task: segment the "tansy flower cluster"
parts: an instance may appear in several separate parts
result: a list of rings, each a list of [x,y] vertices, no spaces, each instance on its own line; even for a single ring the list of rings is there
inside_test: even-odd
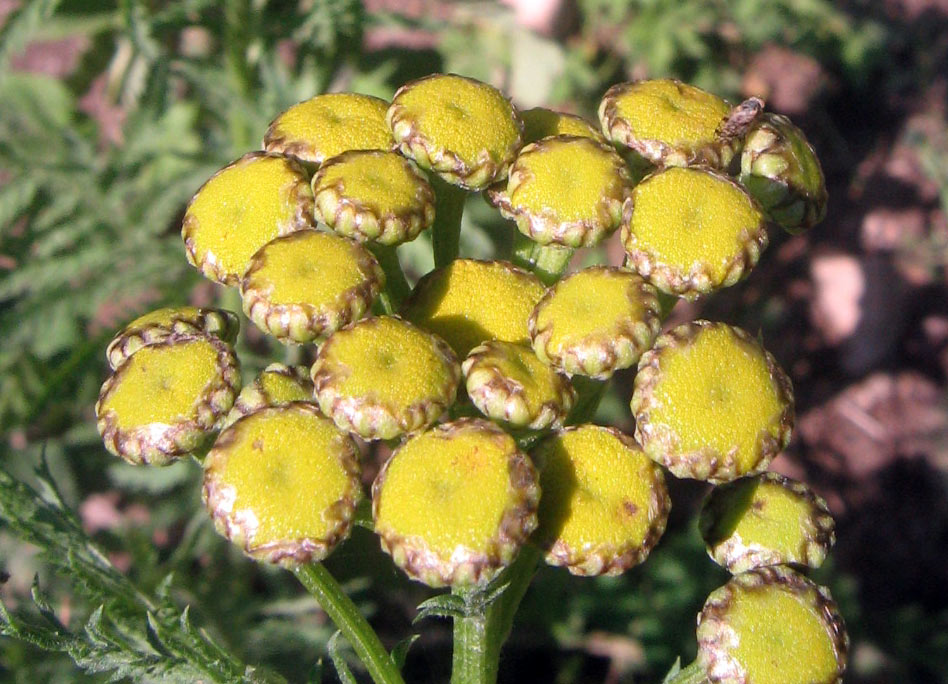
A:
[[[600,125],[542,108],[519,112],[499,90],[469,78],[438,73],[401,86],[391,101],[350,93],[318,95],[281,113],[264,133],[263,144],[210,177],[189,203],[181,225],[186,257],[205,277],[239,291],[246,319],[284,344],[310,346],[316,360],[306,368],[272,364],[243,388],[234,343],[239,317],[230,311],[184,307],[157,310],[130,323],[107,348],[111,372],[95,410],[106,449],[134,464],[163,465],[192,454],[204,464],[204,502],[218,531],[253,558],[292,567],[321,560],[349,535],[359,500],[370,494],[374,527],[383,549],[410,577],[433,586],[481,588],[513,561],[526,543],[539,548],[547,562],[579,575],[619,574],[644,561],[663,534],[671,505],[666,474],[716,483],[702,511],[700,526],[712,558],[736,575],[710,597],[699,619],[699,664],[711,682],[835,682],[845,669],[846,631],[829,594],[800,571],[821,564],[834,540],[833,522],[823,501],[804,485],[767,472],[771,460],[787,446],[793,425],[793,393],[788,377],[754,337],[722,322],[695,321],[659,334],[674,298],[694,299],[738,282],[758,262],[774,222],[793,232],[808,229],[824,217],[826,197],[820,163],[800,130],[753,98],[735,106],[712,94],[670,79],[624,83],[607,90],[599,109]],[[482,261],[459,257],[458,234],[465,195],[480,191],[518,234],[509,260]],[[617,370],[637,366],[632,401],[635,435],[590,422],[598,394]],[[398,263],[396,248],[431,230],[436,268],[409,287]],[[564,276],[572,250],[594,246],[618,230],[625,249],[625,263],[587,268]],[[361,443],[381,440],[394,448],[367,492],[361,483]],[[768,644],[791,643],[775,666]]]

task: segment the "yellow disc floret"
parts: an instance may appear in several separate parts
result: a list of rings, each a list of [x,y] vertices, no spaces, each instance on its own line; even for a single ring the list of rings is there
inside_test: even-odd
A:
[[[697,633],[699,644],[698,659],[713,684],[834,684],[840,681],[845,667],[848,642],[842,620],[828,591],[782,565],[772,568],[762,568],[739,575],[710,595],[700,616]]]
[[[323,412],[345,430],[357,433],[367,439],[387,439],[422,429],[432,423],[453,403],[460,376],[460,367],[454,353],[441,339],[397,317],[384,316],[364,320],[335,332],[322,346],[312,371],[316,397]]]
[[[274,238],[305,228],[313,227],[313,199],[308,180],[299,165],[285,157],[260,153],[250,153],[218,172],[207,181],[189,203],[183,222],[182,235],[186,244],[188,260],[208,278],[227,285],[237,285],[256,251]]]
[[[313,230],[300,232],[271,241],[255,254],[241,284],[244,311],[258,327],[285,342],[308,342],[322,338],[366,313],[384,283],[384,274],[372,254],[355,241],[333,234]]]
[[[647,454],[679,476],[721,482],[764,471],[774,456],[789,442],[793,421],[793,400],[789,380],[770,355],[744,331],[719,323],[699,321],[681,326],[659,338],[652,350],[643,355],[635,381],[632,408],[636,418],[636,437]]]
[[[421,232],[433,224],[435,213],[435,201],[434,192],[422,173],[411,161],[393,152],[353,151],[334,158],[321,167],[312,182],[316,208],[316,217],[338,233],[363,241],[371,240],[390,245],[412,240]]]
[[[623,269],[604,267],[591,267],[570,276],[557,283],[538,304],[528,323],[535,353],[544,361],[570,374],[580,374],[603,379],[610,377],[616,370],[633,365],[644,351],[650,348],[660,328],[660,309],[655,290],[639,276]]]
[[[272,122],[264,138],[265,150],[294,156],[302,161],[318,164],[349,150],[391,150],[395,144],[385,119],[389,103],[376,97],[351,93],[332,93],[319,95],[289,108]]]
[[[410,576],[432,586],[482,584],[511,561],[519,548],[536,526],[536,509],[539,496],[536,473],[528,458],[518,450],[514,440],[492,424],[478,420],[463,420],[443,425],[408,440],[383,467],[373,487],[373,509],[376,531],[380,536],[383,547]]]
[[[550,136],[566,135],[591,138],[599,141],[603,140],[601,133],[584,119],[578,116],[538,107],[521,112],[521,118],[524,124],[524,144],[528,144]]]
[[[623,205],[631,193],[632,183],[624,163],[611,147],[588,137],[556,136],[531,144],[523,149],[512,166],[506,189],[498,188],[489,190],[488,197],[504,216],[515,221],[520,232],[541,244],[554,243],[572,247],[593,246],[617,228],[621,222]]]
[[[387,117],[400,151],[424,168],[435,171],[447,181],[471,190],[479,190],[504,177],[522,141],[521,124],[511,104],[501,92],[485,83],[457,75],[435,74],[403,85],[396,93]]]
[[[665,530],[670,502],[661,469],[645,455],[632,439],[613,429],[588,424],[566,430],[544,440],[534,451],[534,457],[541,465],[541,489],[543,493],[539,513],[538,541],[546,550],[546,559],[549,564],[566,566],[571,573],[579,575],[618,574],[643,561]]]
[[[476,347],[462,364],[468,395],[476,407],[490,418],[503,421],[515,426],[539,430],[552,426],[559,427],[574,403],[575,393],[567,379],[545,364],[526,345],[493,340]]]
[[[754,201],[740,186],[725,177],[705,170],[672,168],[646,178],[633,191],[630,215],[623,224],[622,239],[629,256],[629,265],[664,292],[692,299],[699,295],[736,282],[754,266],[767,242],[764,218]]]
[[[293,403],[280,408],[264,408],[243,417],[221,434],[205,461],[204,499],[219,531],[254,558],[289,566],[322,559],[341,541],[348,536],[356,504],[361,497],[357,448],[353,440],[320,414],[314,405]]]
[[[444,267],[431,272],[420,280],[404,308],[404,316],[419,326],[435,333],[448,342],[460,358],[464,358],[474,347],[487,340],[493,339],[512,342],[525,342],[529,340],[527,321],[533,309],[544,293],[545,288],[537,277],[506,262],[459,259]]]
[[[148,345],[126,359],[103,385],[96,407],[99,430],[109,451],[133,463],[163,464],[197,449],[233,404],[239,382],[237,360],[228,346],[216,338],[205,336],[174,336],[162,342]]]
[[[243,387],[226,419],[223,427],[227,427],[241,417],[261,408],[281,406],[297,401],[307,401],[315,404],[312,381],[309,376],[309,369],[304,366],[289,366],[279,363],[272,363],[267,366],[252,383]]]
[[[781,564],[792,564],[820,567],[835,539],[834,522],[824,501],[804,484],[774,473],[765,473],[755,477],[745,478],[714,488],[702,509],[699,526],[711,557],[734,574],[757,567]]]
[[[717,96],[695,87],[671,79],[659,79],[620,84],[609,89],[604,96],[599,111],[602,128],[606,136],[614,142],[631,148],[655,164],[681,166],[698,162],[708,163],[720,168],[726,167],[733,155],[733,151],[716,145],[718,132],[732,110],[727,102]]]

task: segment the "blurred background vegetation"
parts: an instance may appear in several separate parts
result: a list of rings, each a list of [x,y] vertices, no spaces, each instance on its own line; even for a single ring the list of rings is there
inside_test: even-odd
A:
[[[432,0],[181,0],[0,0],[0,469],[13,476],[0,480],[0,595],[13,614],[40,619],[29,593],[35,577],[59,622],[51,645],[79,656],[122,635],[159,655],[200,657],[199,627],[247,663],[273,669],[295,682],[314,678],[333,629],[290,575],[248,562],[215,534],[199,503],[199,467],[186,461],[161,470],[129,467],[104,452],[91,409],[106,371],[104,348],[117,327],[149,309],[172,302],[240,308],[236,295],[208,283],[186,264],[179,233],[184,203],[213,171],[257,146],[270,120],[289,105],[323,91],[352,90],[389,98],[406,79],[447,70],[491,81],[523,108],[542,104],[591,117],[606,87],[633,78],[673,76],[735,99],[758,94],[805,129],[823,162],[830,193],[829,216],[809,236],[776,235],[750,280],[702,303],[679,306],[671,323],[703,315],[757,330],[795,381],[799,423],[791,448],[773,467],[808,482],[828,498],[840,524],[837,551],[816,578],[830,585],[848,621],[853,641],[849,682],[948,682],[948,277],[948,2],[935,0],[509,0],[505,3]],[[675,481],[670,529],[648,562],[619,578],[585,580],[545,567],[529,592],[502,661],[502,682],[656,682],[678,656],[694,656],[694,619],[707,594],[726,579],[700,548],[693,515],[705,486]],[[409,634],[416,604],[429,593],[400,575],[367,531],[359,530],[328,562],[391,645]],[[0,637],[0,680],[15,682],[74,682],[85,678],[66,655],[51,656],[19,640]],[[450,666],[450,625],[433,619],[422,624],[406,665],[409,681],[443,682]],[[464,254],[488,258],[510,248],[511,228],[479,198],[469,200],[463,243]],[[286,353],[245,324],[238,347],[247,377]],[[630,430],[628,372],[603,404],[599,418]],[[432,267],[424,236],[399,251],[414,278]],[[615,239],[599,250],[580,253],[576,265],[621,258]],[[79,534],[88,534],[119,572],[106,572]],[[63,504],[37,474],[43,451]],[[49,505],[32,505],[18,481],[42,490]],[[190,623],[174,622],[190,604]]]

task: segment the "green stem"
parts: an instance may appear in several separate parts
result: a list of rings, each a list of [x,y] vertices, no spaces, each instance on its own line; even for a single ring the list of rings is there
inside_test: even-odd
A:
[[[500,652],[511,631],[515,615],[535,573],[541,554],[540,550],[528,542],[522,548],[517,558],[506,572],[507,586],[503,593],[487,609],[490,656],[496,664],[499,659]]]
[[[707,674],[703,666],[696,660],[686,667],[680,670],[677,674],[663,682],[663,684],[703,684],[707,682]]]
[[[458,257],[460,248],[460,238],[461,224],[467,193],[463,188],[446,182],[434,174],[430,174],[436,197],[436,209],[435,220],[432,230],[433,251],[435,267],[446,266]]]
[[[316,599],[342,634],[349,642],[376,684],[404,684],[404,680],[387,651],[372,628],[336,580],[321,563],[313,563],[301,566],[295,570],[296,577]]]
[[[547,245],[540,245],[518,231],[514,237],[512,256],[513,263],[536,274],[545,285],[552,285],[562,276],[568,266],[574,252],[572,248],[553,244]]]
[[[497,681],[498,660],[491,657],[492,650],[489,646],[488,618],[485,613],[454,617],[452,669],[451,684],[492,684]]]
[[[368,247],[376,258],[386,277],[386,286],[383,293],[380,297],[383,306],[387,313],[395,313],[412,290],[403,271],[394,246],[372,244]]]

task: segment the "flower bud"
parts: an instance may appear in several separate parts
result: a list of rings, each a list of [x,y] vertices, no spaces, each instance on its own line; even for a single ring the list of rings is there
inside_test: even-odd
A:
[[[601,133],[591,124],[581,117],[574,115],[555,111],[539,107],[523,111],[520,115],[524,125],[524,145],[532,143],[546,137],[564,135],[583,137],[587,137],[600,142],[605,141]]]
[[[680,326],[658,338],[653,348],[640,358],[631,405],[636,422],[635,437],[649,456],[678,476],[720,483],[764,471],[777,453],[789,443],[794,417],[792,388],[789,379],[769,353],[745,331],[722,323],[695,321]]]
[[[432,587],[482,585],[511,562],[537,524],[536,512],[540,493],[535,468],[513,439],[493,424],[479,419],[463,419],[442,425],[408,439],[383,466],[373,485],[373,516],[382,547],[409,576]]]
[[[289,366],[279,363],[271,363],[249,384],[242,388],[222,427],[226,428],[240,418],[262,408],[283,406],[292,402],[305,401],[315,405],[313,384],[309,376],[309,369],[304,366]]]

